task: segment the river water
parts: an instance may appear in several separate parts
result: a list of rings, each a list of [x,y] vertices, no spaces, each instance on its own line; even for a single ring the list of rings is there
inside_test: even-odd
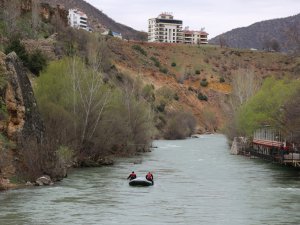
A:
[[[112,224],[145,225],[172,224],[197,225],[201,224],[206,225],[260,225],[264,224],[273,225],[300,224],[300,172],[295,170],[268,163],[239,156],[230,156],[225,137],[221,135],[204,135],[199,138],[179,141],[155,141],[153,151],[133,158],[121,159],[112,167],[81,169],[72,171],[67,179],[51,187],[31,188],[0,193],[0,224],[6,225],[15,224],[99,224],[108,225]],[[139,175],[144,176],[149,170],[154,173],[155,185],[148,187],[133,187],[129,186],[126,178],[133,169]]]

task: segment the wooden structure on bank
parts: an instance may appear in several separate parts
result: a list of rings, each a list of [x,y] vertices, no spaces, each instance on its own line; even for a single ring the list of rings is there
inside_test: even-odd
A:
[[[290,143],[285,140],[282,135],[279,131],[269,126],[264,126],[254,132],[253,138],[252,142],[248,142],[248,146],[245,145],[245,143],[239,143],[235,145],[240,147],[238,149],[238,154],[253,156],[274,162],[285,165],[300,168],[300,148],[294,143]],[[240,142],[241,138],[235,140]]]

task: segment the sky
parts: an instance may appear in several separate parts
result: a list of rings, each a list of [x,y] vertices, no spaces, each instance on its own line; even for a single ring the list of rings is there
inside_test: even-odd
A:
[[[140,31],[147,31],[148,27],[148,19],[157,17],[161,12],[172,12],[175,19],[183,20],[183,27],[189,26],[190,30],[199,30],[203,27],[209,34],[209,39],[238,27],[245,27],[257,22],[270,19],[281,18],[295,15],[300,13],[300,0],[85,0],[100,10],[108,16],[118,22]]]

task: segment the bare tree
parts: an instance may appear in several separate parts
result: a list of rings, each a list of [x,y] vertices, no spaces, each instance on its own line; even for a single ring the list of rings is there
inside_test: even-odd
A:
[[[237,112],[241,105],[242,105],[251,97],[258,91],[261,85],[261,81],[258,76],[256,76],[253,70],[254,69],[245,69],[239,68],[233,77],[232,86],[232,92],[230,97],[229,98],[229,102],[230,112],[228,115],[228,122],[225,128],[225,132],[227,136],[231,141],[235,136],[240,135],[238,132],[236,118]]]
[[[213,111],[206,109],[204,109],[203,114],[204,123],[206,124],[206,128],[207,126],[211,131],[215,132],[217,130],[218,126],[218,120],[216,115]]]
[[[300,55],[300,25],[296,23],[294,23],[294,24],[287,28],[286,33],[288,39],[288,43],[293,46],[295,46],[293,52],[296,56]]]
[[[17,22],[21,14],[21,4],[20,0],[4,0],[3,3],[3,10],[2,15],[4,23],[5,23],[6,31],[9,37],[16,35],[17,31],[18,31]]]
[[[258,76],[256,76],[253,69],[244,69],[240,68],[233,77],[232,85],[231,104],[234,111],[244,103],[251,97],[256,93],[261,85],[261,81]]]
[[[87,47],[88,55],[88,60],[89,68],[79,59],[74,57],[69,61],[69,73],[71,78],[73,90],[73,110],[74,116],[80,113],[80,124],[75,124],[74,126],[76,131],[80,132],[81,146],[87,141],[91,141],[101,120],[102,115],[109,102],[111,95],[111,91],[103,82],[103,72],[106,60],[106,52],[103,50],[105,43],[99,42],[97,43],[95,39],[90,39]],[[79,125],[81,129],[77,129]]]
[[[35,36],[37,35],[37,31],[39,27],[40,22],[39,17],[39,7],[40,3],[39,0],[31,0],[32,2],[32,27],[34,34],[35,32]]]
[[[228,47],[228,44],[226,38],[224,36],[220,36],[219,39],[219,44],[221,48],[226,47]]]

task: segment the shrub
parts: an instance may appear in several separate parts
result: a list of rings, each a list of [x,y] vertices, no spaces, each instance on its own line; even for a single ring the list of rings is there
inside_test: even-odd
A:
[[[145,88],[143,88],[141,93],[144,99],[149,102],[153,102],[155,101],[155,97],[154,88],[153,84],[149,85],[151,84],[147,84],[147,85],[143,87]]]
[[[164,112],[165,111],[165,107],[167,105],[163,102],[162,102],[155,108],[160,112]]]
[[[44,69],[47,65],[47,60],[45,56],[43,55],[41,51],[37,50],[31,54],[28,54],[23,44],[22,45],[19,39],[14,39],[16,40],[12,40],[10,44],[6,47],[5,52],[7,54],[14,51],[22,61],[25,67],[27,67],[33,74],[38,75],[39,75],[40,71]]]
[[[196,69],[195,74],[199,75],[200,74],[200,70],[197,70]]]
[[[225,81],[224,77],[221,77],[219,81],[220,83],[224,83]]]
[[[153,61],[156,67],[160,67],[160,63],[158,59],[156,57],[152,56],[150,59]]]
[[[208,101],[208,97],[205,95],[201,93],[198,94],[198,99],[202,101]]]
[[[160,68],[160,72],[167,74],[168,73],[168,69],[166,68]]]
[[[174,62],[172,62],[171,66],[174,67],[176,67],[177,64]]]
[[[205,78],[201,80],[200,85],[203,87],[207,87],[208,86],[208,82]]]
[[[168,119],[166,129],[164,136],[167,139],[172,139],[170,140],[179,139],[183,139],[191,135],[195,132],[196,125],[197,123],[195,118],[194,115],[188,112],[180,111],[179,111],[168,114]]]
[[[142,55],[147,56],[147,52],[139,45],[133,45],[132,48],[137,51],[141,53]]]
[[[25,66],[28,64],[29,55],[28,54],[23,44],[22,45],[19,39],[13,39],[5,49],[5,54],[9,54],[9,53],[14,51],[23,62]]]
[[[40,72],[47,66],[47,60],[45,56],[41,53],[42,52],[38,50],[33,53],[29,55],[28,64],[27,66],[32,73],[38,76],[39,76]]]
[[[179,97],[177,93],[175,93],[174,98],[177,102],[179,99]]]

